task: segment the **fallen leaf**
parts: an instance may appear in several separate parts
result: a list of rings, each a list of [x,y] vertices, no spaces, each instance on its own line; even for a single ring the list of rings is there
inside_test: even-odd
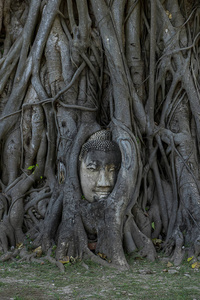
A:
[[[194,257],[193,255],[191,258],[190,256],[187,260],[189,263]]]
[[[59,262],[63,263],[61,264],[65,264],[69,263],[69,259],[68,261],[66,260],[59,260]]]
[[[75,263],[76,262],[76,258],[75,258],[71,256],[69,261],[71,262],[69,263]]]
[[[172,14],[167,10],[166,9],[166,13],[169,19],[171,20],[172,18]]]
[[[36,250],[35,248],[33,252],[37,254],[37,257],[40,257],[42,254],[42,247],[40,246],[36,248]]]
[[[106,255],[102,253],[98,253],[97,255],[103,259],[106,260],[107,256]]]
[[[170,262],[168,262],[167,265],[168,268],[173,266],[174,265]]]
[[[23,247],[23,243],[20,243],[16,245],[17,250],[18,249],[22,249]]]
[[[109,259],[108,258],[105,254],[98,252],[100,253],[97,253],[98,256],[104,260],[105,260],[109,263],[113,262]]]
[[[162,240],[160,239],[153,238],[155,239],[152,239],[153,244],[156,245],[160,245],[162,242]]]
[[[200,262],[196,262],[194,263],[190,266],[194,269],[199,269],[200,267]]]

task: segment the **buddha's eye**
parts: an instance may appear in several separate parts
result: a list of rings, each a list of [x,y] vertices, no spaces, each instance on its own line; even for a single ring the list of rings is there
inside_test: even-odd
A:
[[[109,170],[109,172],[113,172],[117,169],[114,167],[110,167]]]
[[[95,165],[88,165],[87,168],[89,171],[93,172],[97,170],[97,166]]]
[[[94,168],[87,168],[88,170],[92,172],[96,171],[96,169]]]

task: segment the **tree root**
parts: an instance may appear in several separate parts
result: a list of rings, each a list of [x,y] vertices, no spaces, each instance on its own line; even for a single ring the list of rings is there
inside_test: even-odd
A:
[[[20,249],[16,249],[13,251],[9,251],[4,254],[0,257],[0,262],[4,262],[9,260],[13,260],[18,263],[25,262],[29,262],[27,263],[34,262],[32,263],[44,264],[45,259],[46,260],[50,262],[52,264],[57,266],[61,272],[62,273],[64,273],[64,266],[63,264],[52,257],[51,256],[52,251],[50,248],[46,256],[42,258],[35,258],[37,257],[37,253],[35,252],[30,253],[24,248]],[[20,259],[16,261],[16,257],[19,256],[20,258]]]
[[[112,268],[116,269],[120,271],[125,271],[129,270],[129,268],[128,264],[126,265],[121,266],[116,264],[110,263],[102,259],[94,254],[87,248],[84,249],[85,256],[89,258],[92,261],[105,267]]]
[[[127,229],[129,225],[130,227],[129,231],[130,230],[133,240],[139,250],[140,248],[139,254],[143,257],[148,257],[146,258],[152,261],[155,261],[156,255],[157,257],[156,251],[152,242],[149,238],[140,231],[133,218],[131,218],[127,221],[128,223],[127,225],[126,223]]]
[[[48,261],[52,264],[57,266],[61,272],[62,273],[64,273],[65,269],[63,264],[59,261],[55,259],[51,256],[52,253],[52,249],[49,249],[47,253],[47,254],[48,255],[43,258]]]
[[[14,252],[10,251],[8,251],[0,257],[0,261],[3,262],[10,260],[12,258],[16,258],[19,254],[20,250],[19,249],[15,249]]]

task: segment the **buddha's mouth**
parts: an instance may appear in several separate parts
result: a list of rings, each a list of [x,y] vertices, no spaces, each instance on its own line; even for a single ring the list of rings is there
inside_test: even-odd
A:
[[[103,198],[107,198],[110,194],[112,190],[113,189],[108,188],[110,189],[97,189],[94,191],[96,195],[99,199]]]

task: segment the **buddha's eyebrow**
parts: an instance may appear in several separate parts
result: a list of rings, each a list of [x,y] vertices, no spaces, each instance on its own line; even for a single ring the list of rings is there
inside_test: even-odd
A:
[[[86,166],[97,166],[99,164],[95,161],[94,161],[87,163]]]

